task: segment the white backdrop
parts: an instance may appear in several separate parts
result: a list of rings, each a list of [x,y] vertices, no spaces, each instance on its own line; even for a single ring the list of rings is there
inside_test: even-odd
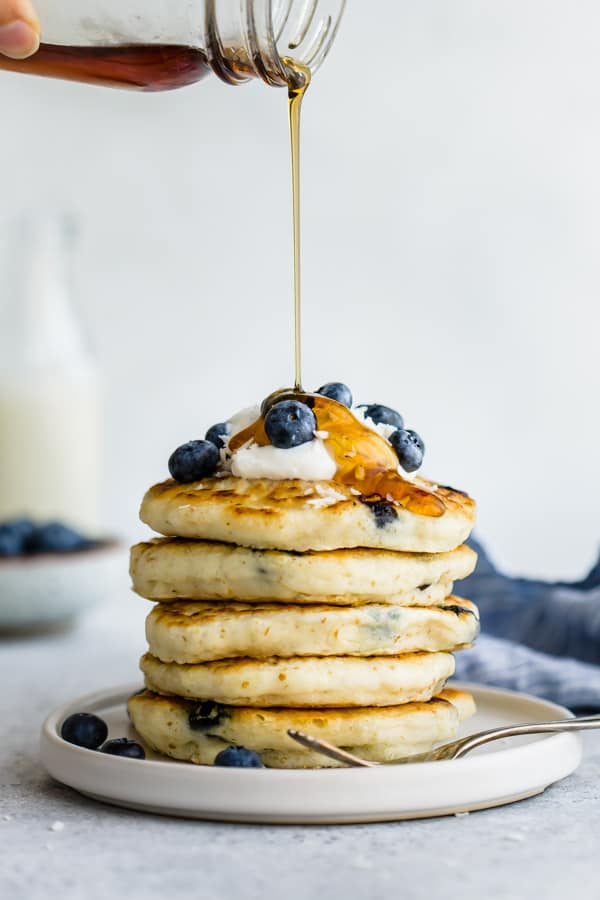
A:
[[[340,379],[349,382],[357,399],[396,404],[428,444],[426,471],[438,480],[468,489],[480,503],[479,534],[510,571],[568,577],[582,574],[600,543],[598,452],[600,447],[598,350],[600,270],[600,7],[592,0],[503,0],[495,3],[437,0],[395,4],[351,2],[337,43],[306,100],[304,124],[305,385]],[[202,435],[206,426],[291,380],[291,270],[288,141],[284,93],[258,84],[231,89],[215,79],[177,93],[143,96],[0,73],[0,224],[25,209],[67,209],[80,215],[84,231],[77,272],[78,302],[106,377],[106,522],[127,536],[136,534],[137,505],[145,486],[165,475],[167,455],[179,442]]]

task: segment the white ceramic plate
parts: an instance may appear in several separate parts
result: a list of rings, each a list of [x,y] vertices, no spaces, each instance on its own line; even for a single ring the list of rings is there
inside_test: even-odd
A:
[[[42,727],[40,758],[52,777],[88,796],[111,804],[167,815],[238,822],[319,824],[383,821],[444,815],[501,805],[538,794],[550,784],[568,776],[581,760],[581,740],[577,734],[542,735],[498,741],[461,760],[384,766],[367,769],[279,770],[208,767],[173,761],[147,750],[146,761],[125,759],[79,748],[62,740],[59,732],[63,720],[73,712],[82,711],[98,713],[109,725],[110,737],[136,736],[127,718],[126,700],[140,685],[130,685],[82,697],[52,712]],[[571,714],[560,706],[523,694],[472,685],[460,685],[475,695],[479,713],[462,728],[467,733],[510,724],[564,718]]]

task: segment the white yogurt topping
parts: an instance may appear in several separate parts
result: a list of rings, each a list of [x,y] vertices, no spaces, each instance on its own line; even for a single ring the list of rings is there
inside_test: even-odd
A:
[[[244,445],[234,452],[231,457],[231,472],[235,476],[251,479],[262,478],[277,480],[282,479],[299,479],[312,481],[331,480],[336,473],[337,465],[321,439],[316,438],[311,441],[290,449],[277,448],[270,445],[262,447],[252,443]]]
[[[224,438],[225,445],[221,452],[221,461],[224,469],[229,469],[234,476],[251,479],[262,478],[275,480],[284,479],[300,479],[308,481],[333,480],[337,470],[336,462],[329,452],[324,441],[329,436],[327,432],[316,431],[312,441],[290,449],[277,448],[270,445],[260,447],[250,441],[231,454],[228,447],[231,438],[255,422],[260,416],[260,407],[252,406],[240,411],[229,419],[231,430],[229,436]],[[388,441],[395,428],[393,426],[381,423],[377,424],[365,415],[364,410],[356,408],[351,410],[359,422]],[[415,482],[415,475],[408,474],[398,465],[398,473],[406,480]]]

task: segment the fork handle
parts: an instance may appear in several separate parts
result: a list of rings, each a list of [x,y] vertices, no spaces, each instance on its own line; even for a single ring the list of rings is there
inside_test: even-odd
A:
[[[474,749],[492,741],[504,738],[527,734],[557,733],[567,731],[579,731],[596,729],[600,728],[600,715],[590,715],[592,716],[578,717],[540,723],[533,723],[510,726],[500,729],[493,729],[475,734],[465,739],[460,744],[452,758],[459,759]]]

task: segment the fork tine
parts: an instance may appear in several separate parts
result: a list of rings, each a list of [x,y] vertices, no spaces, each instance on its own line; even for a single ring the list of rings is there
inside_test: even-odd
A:
[[[288,729],[287,733],[289,737],[308,749],[321,754],[327,757],[354,767],[377,767],[377,763],[362,759],[335,746],[327,742],[308,735],[295,729]]]
[[[600,728],[600,715],[573,717],[563,720],[521,724],[482,731],[440,746],[430,751],[395,760],[395,764],[404,764],[462,759],[466,754],[489,742],[500,739],[527,734],[543,734],[574,730],[584,730]],[[350,766],[359,767],[375,767],[381,764],[363,759],[329,743],[293,729],[288,729],[287,733],[294,740],[309,749]]]
[[[313,752],[320,753],[329,758],[353,767],[377,767],[381,764],[357,756],[326,741],[294,729],[288,729],[287,734],[295,741]],[[465,739],[443,745],[433,750],[394,760],[394,764],[408,764],[453,759],[455,751],[464,744]]]

